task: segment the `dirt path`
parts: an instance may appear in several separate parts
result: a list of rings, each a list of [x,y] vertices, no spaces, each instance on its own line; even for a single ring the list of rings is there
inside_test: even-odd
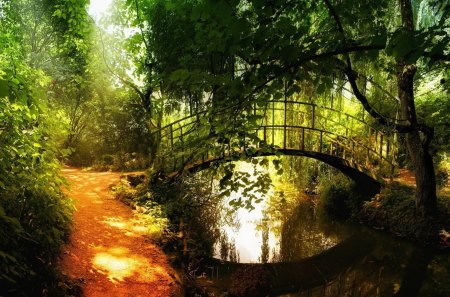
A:
[[[66,168],[62,172],[71,184],[69,195],[74,199],[77,210],[74,216],[74,225],[69,244],[64,249],[60,265],[64,273],[72,277],[83,281],[83,296],[89,297],[162,296],[160,297],[180,296],[180,289],[175,277],[175,273],[168,264],[165,254],[155,245],[145,240],[144,233],[146,227],[134,225],[132,221],[133,214],[129,208],[112,197],[108,188],[119,180],[120,174],[107,172],[103,173],[85,172],[78,169]]]
[[[403,168],[399,170],[399,174],[394,180],[407,185],[415,187],[416,186],[415,175],[413,171],[407,169],[403,169]]]

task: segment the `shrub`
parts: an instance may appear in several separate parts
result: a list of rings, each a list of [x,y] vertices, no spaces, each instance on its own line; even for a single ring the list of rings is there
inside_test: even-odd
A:
[[[398,236],[407,238],[425,245],[436,245],[438,241],[438,230],[442,228],[447,228],[449,215],[448,201],[446,204],[446,199],[438,198],[438,212],[436,217],[431,220],[427,219],[416,213],[414,196],[415,191],[413,187],[395,182],[382,189],[381,193],[377,195],[370,201],[366,202],[360,212],[354,217],[359,221],[365,222],[368,225],[378,229],[384,229]]]
[[[438,185],[440,186],[444,186],[449,183],[450,171],[450,156],[449,158],[446,154],[442,154],[444,155],[441,155],[441,160],[438,165],[437,167],[436,174],[436,180]]]
[[[356,185],[352,180],[340,174],[333,177],[332,181],[323,181],[320,187],[320,203],[327,214],[331,217],[337,219],[347,219],[357,212],[365,198],[356,190]]]
[[[122,153],[120,152],[114,155],[110,154],[104,155],[98,160],[93,161],[91,169],[95,171],[126,171],[141,170],[146,169],[149,165],[149,158],[146,156],[134,153]]]
[[[60,247],[67,237],[72,210],[71,201],[64,196],[60,188],[63,184],[63,180],[59,177],[58,147],[52,134],[59,133],[61,118],[59,112],[54,112],[51,117],[46,117],[43,104],[38,108],[33,99],[26,96],[33,93],[25,84],[19,88],[13,83],[7,82],[8,86],[14,91],[10,97],[0,98],[0,220],[0,296],[35,296],[50,295],[57,296],[57,282],[55,278],[54,264],[59,253]],[[22,100],[16,100],[15,96],[20,96]]]
[[[166,215],[161,205],[153,201],[149,192],[145,193],[142,193],[135,187],[140,185],[142,186],[145,184],[139,183],[137,184],[129,182],[129,176],[122,178],[119,184],[112,188],[115,197],[134,208],[136,211],[135,219],[138,224],[146,227],[146,233],[149,238],[156,241],[162,240],[163,234],[167,233],[169,223]],[[139,179],[142,181],[142,176],[138,174]],[[130,179],[134,181],[135,177]]]
[[[36,180],[21,180],[22,186],[26,187],[23,193],[12,191],[1,191],[3,195],[0,204],[0,295],[13,296],[41,296],[45,292],[58,289],[55,286],[56,278],[55,263],[61,247],[68,237],[69,226],[73,209],[71,205],[71,201],[66,198],[59,189],[59,183],[54,184],[55,188],[50,183],[47,188],[41,188],[40,183],[48,183],[45,179],[38,175]],[[58,176],[51,175],[54,179]]]

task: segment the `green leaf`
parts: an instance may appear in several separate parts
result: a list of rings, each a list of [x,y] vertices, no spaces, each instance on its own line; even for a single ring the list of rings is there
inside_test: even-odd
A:
[[[397,30],[393,35],[387,47],[386,51],[388,55],[393,55],[396,59],[400,59],[412,52],[415,46],[415,40],[414,33],[408,31],[402,30]]]
[[[5,80],[0,80],[0,98],[7,97],[9,94],[9,86],[7,81]]]
[[[18,85],[20,84],[20,80],[16,78],[12,78],[11,81],[13,84]]]
[[[288,90],[286,95],[289,97],[296,93],[300,93],[301,89],[298,85],[292,85]]]

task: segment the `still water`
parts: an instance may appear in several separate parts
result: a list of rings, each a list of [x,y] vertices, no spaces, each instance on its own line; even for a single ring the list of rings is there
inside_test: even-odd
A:
[[[423,249],[383,233],[353,224],[345,224],[330,220],[322,213],[318,196],[308,196],[290,184],[277,182],[262,202],[252,211],[240,210],[235,213],[233,219],[223,223],[221,239],[215,245],[215,258],[226,261],[211,260],[201,282],[203,287],[210,287],[211,296],[218,296],[229,290],[230,286],[236,286],[236,272],[251,267],[263,267],[271,283],[267,288],[272,295],[285,296],[417,296],[450,297],[450,255],[446,253]],[[256,292],[246,296],[258,296]],[[242,282],[247,282],[244,276]]]

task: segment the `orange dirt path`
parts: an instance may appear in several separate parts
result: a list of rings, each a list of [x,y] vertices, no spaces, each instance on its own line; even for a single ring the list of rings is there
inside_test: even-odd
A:
[[[113,198],[109,190],[110,186],[118,182],[120,177],[120,173],[101,172],[87,172],[72,168],[64,168],[63,175],[68,179],[70,186],[68,193],[75,203],[77,209],[74,215],[74,223],[69,243],[65,246],[60,263],[61,270],[67,275],[76,279],[81,279],[83,284],[83,297],[114,297],[181,296],[181,290],[174,271],[169,265],[165,254],[155,245],[146,240],[144,236],[145,227],[133,224],[133,214],[130,208]]]

